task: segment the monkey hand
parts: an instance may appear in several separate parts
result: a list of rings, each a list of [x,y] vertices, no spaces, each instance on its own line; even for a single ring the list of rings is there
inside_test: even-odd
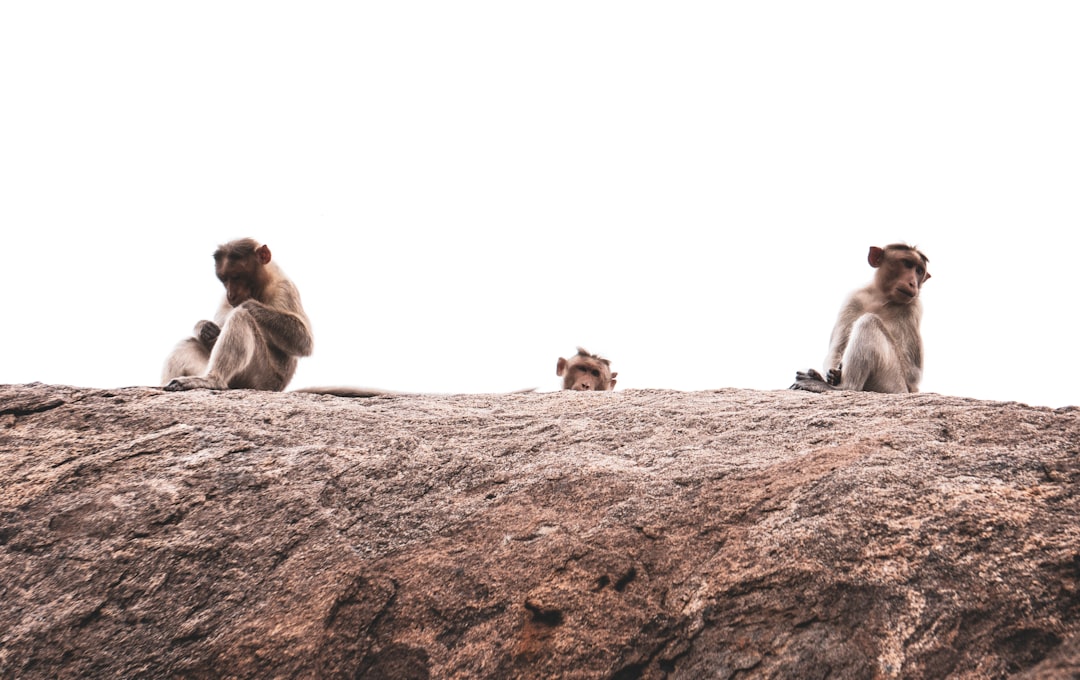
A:
[[[818,393],[832,391],[837,388],[828,383],[815,369],[809,369],[805,372],[797,372],[795,383],[790,386],[789,389],[807,391]]]
[[[840,386],[842,375],[842,366],[838,366],[837,368],[831,369],[827,372],[826,381],[829,385],[836,386]]]
[[[195,325],[195,335],[207,350],[212,350],[221,331],[220,327],[212,321],[202,320]]]

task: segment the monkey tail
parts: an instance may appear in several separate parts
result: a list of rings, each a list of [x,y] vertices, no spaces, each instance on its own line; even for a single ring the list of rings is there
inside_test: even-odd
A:
[[[348,398],[369,398],[383,396],[399,396],[408,394],[410,393],[399,392],[372,388],[354,387],[326,386],[328,387],[310,387],[297,389],[291,391],[314,394],[327,395]]]

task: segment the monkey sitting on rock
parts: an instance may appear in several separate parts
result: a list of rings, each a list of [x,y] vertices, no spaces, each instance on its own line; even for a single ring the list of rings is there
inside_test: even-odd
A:
[[[932,277],[927,269],[928,258],[914,247],[899,243],[881,247],[870,247],[868,263],[877,270],[872,283],[850,295],[841,310],[833,330],[825,365],[826,377],[812,369],[797,373],[792,389],[821,392],[839,389],[891,393],[913,393],[918,391],[923,365],[923,348],[920,331],[921,307],[919,296],[922,285]]]
[[[203,320],[196,323],[194,335],[180,342],[166,361],[161,381],[168,392],[202,388],[219,390],[239,388],[278,391],[284,390],[296,371],[299,357],[310,355],[314,347],[309,321],[302,306],[297,288],[271,259],[270,248],[251,239],[239,239],[220,246],[214,254],[216,275],[225,288],[226,295],[213,321]]]

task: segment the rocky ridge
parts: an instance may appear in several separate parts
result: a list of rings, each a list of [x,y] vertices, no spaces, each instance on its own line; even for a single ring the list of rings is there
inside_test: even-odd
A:
[[[34,384],[0,387],[0,677],[45,677],[686,678],[1054,678],[1080,675],[1080,412],[941,396],[739,390],[392,396],[355,400],[296,393],[220,392],[166,393],[154,388],[92,389]]]

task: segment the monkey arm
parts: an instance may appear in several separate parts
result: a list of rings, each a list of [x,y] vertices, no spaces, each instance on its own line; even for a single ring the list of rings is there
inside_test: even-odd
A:
[[[901,325],[897,334],[899,341],[904,349],[902,354],[907,358],[905,376],[909,392],[913,393],[918,392],[918,386],[921,380],[923,369],[923,344],[919,327],[921,319],[921,306],[917,302],[910,307],[910,313],[906,324]]]
[[[824,366],[826,373],[840,368],[843,356],[849,342],[853,326],[858,318],[866,312],[866,293],[865,289],[852,294],[842,307],[831,334],[829,347]]]
[[[918,339],[913,347],[909,349],[909,358],[908,369],[905,375],[905,380],[909,393],[917,393],[922,374],[922,346],[921,339]]]
[[[309,356],[313,349],[313,338],[306,320],[299,314],[279,310],[254,300],[248,300],[240,305],[255,319],[269,344],[290,355],[297,356]]]
[[[838,370],[841,364],[842,358],[850,337],[851,324],[841,325],[842,318],[837,324],[833,331],[828,352],[825,361],[824,369],[830,374],[835,370]]]

